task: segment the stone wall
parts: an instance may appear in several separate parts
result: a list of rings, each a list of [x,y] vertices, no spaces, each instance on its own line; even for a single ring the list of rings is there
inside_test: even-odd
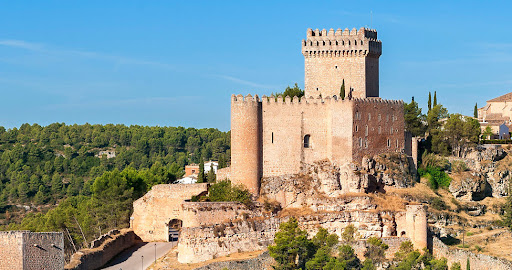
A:
[[[199,267],[193,270],[222,270],[226,269],[233,270],[269,270],[273,269],[272,265],[275,263],[274,259],[269,255],[268,251],[264,252],[258,256],[253,258],[242,260],[237,260],[218,262],[211,263],[205,266]]]
[[[54,232],[46,232],[38,233],[26,231],[8,231],[6,232],[0,232],[0,257],[1,261],[0,266],[0,270],[15,269],[31,270],[46,269],[62,269],[64,266],[64,241],[62,233]]]
[[[182,263],[194,263],[208,260],[238,252],[247,252],[267,249],[265,248],[272,243],[281,222],[287,221],[289,217],[261,217],[259,218],[251,218],[212,225],[196,227],[182,228],[178,244],[178,261]],[[315,213],[298,217],[299,226],[308,232],[310,237],[314,236],[320,227],[325,228],[330,233],[334,233],[339,236],[348,225],[353,225],[358,229],[359,237],[366,239],[371,236],[384,237],[392,248],[388,252],[390,257],[396,252],[401,242],[409,238],[402,237],[396,241],[396,226],[393,212],[357,211]],[[364,254],[364,248],[360,247],[360,251]]]
[[[440,240],[434,236],[433,241],[433,254],[436,258],[445,257],[448,261],[448,265],[458,262],[462,265],[462,269],[466,269],[467,260],[469,257],[470,265],[471,269],[486,270],[512,270],[512,262],[499,258],[483,254],[477,254],[464,250],[457,249],[451,248],[446,245]]]
[[[218,169],[216,175],[216,179],[218,180],[222,180],[231,179],[230,175],[231,171],[231,168],[229,167],[225,167],[227,168]]]
[[[165,225],[174,219],[178,219],[183,220],[182,213],[182,203],[193,196],[207,192],[207,183],[200,184],[165,184],[153,186],[151,190],[133,203],[133,213],[131,219],[131,227],[134,231],[142,240],[147,242],[156,241],[169,241],[169,228]]]
[[[183,227],[196,227],[214,224],[218,224],[249,216],[253,216],[259,211],[251,211],[243,204],[236,202],[184,202],[182,205],[182,211]]]
[[[377,31],[363,28],[359,29],[359,31],[354,28],[350,31],[347,29],[334,31],[333,29],[320,31],[308,29],[307,34],[307,39],[302,41],[302,53],[305,59],[305,90],[306,96],[316,96],[321,95],[325,97],[335,95],[339,96],[341,86],[344,79],[347,95],[350,88],[354,89],[353,96],[358,98],[375,97],[379,96],[379,64],[378,59],[382,51],[382,44],[377,38]]]
[[[16,231],[7,231],[5,232],[0,232],[0,255],[1,261],[0,266],[0,270],[23,269],[23,261],[22,244],[23,240],[22,236],[22,232]]]
[[[82,249],[71,256],[70,263],[65,266],[65,269],[72,270],[83,270],[100,269],[119,253],[135,244],[139,239],[132,230],[124,229],[118,234],[112,236],[112,239],[107,240],[100,247],[89,249]]]

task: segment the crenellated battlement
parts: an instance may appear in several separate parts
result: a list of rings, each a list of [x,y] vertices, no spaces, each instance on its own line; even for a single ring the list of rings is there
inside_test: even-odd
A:
[[[354,27],[351,31],[347,28],[344,30],[339,29],[335,31],[331,28],[328,32],[326,29],[321,30],[315,29],[317,30],[307,29],[307,39],[302,41],[302,52],[305,57],[335,57],[358,56],[365,56],[369,55],[380,56],[382,53],[382,45],[381,41],[377,39],[377,31],[372,29],[362,28],[358,30]]]
[[[291,99],[288,95],[284,98],[281,96],[269,96],[263,95],[260,99],[257,95],[253,96],[249,94],[245,96],[238,94],[240,95],[232,95],[232,103],[253,105],[259,103],[267,105],[286,105],[309,104],[346,104],[350,103],[361,104],[371,104],[402,105],[404,104],[403,100],[391,100],[379,98],[359,98],[347,99],[349,98],[342,99],[336,96],[328,97],[316,96],[317,97],[312,96],[306,97],[306,96],[299,98],[296,96]]]

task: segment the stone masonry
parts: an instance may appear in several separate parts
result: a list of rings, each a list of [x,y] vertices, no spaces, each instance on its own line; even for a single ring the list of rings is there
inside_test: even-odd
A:
[[[275,176],[298,173],[304,165],[326,159],[338,166],[353,163],[360,164],[363,157],[376,155],[389,152],[404,152],[406,143],[404,133],[403,102],[396,100],[384,100],[379,97],[378,61],[381,54],[381,43],[377,38],[377,31],[362,28],[358,30],[346,31],[307,30],[307,40],[302,41],[302,52],[305,58],[305,97],[299,98],[266,97],[233,95],[231,102],[231,157],[230,180],[237,184],[245,185],[254,195],[258,197],[262,177]],[[345,81],[346,97],[339,97],[343,80]]]
[[[11,231],[0,232],[0,270],[7,270],[16,269],[25,270],[54,269],[59,270],[64,268],[64,241],[63,234],[59,232],[47,232]]]

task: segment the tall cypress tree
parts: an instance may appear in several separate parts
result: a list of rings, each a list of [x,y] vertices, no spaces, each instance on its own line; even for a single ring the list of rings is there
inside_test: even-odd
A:
[[[344,79],[343,79],[340,91],[340,96],[343,101],[345,97],[345,84]]]
[[[204,166],[204,162],[202,158],[201,159],[199,166],[199,170],[198,174],[197,183],[204,183],[206,179],[205,180]]]
[[[478,112],[477,103],[475,103],[474,110],[474,118],[478,118]]]
[[[432,108],[431,97],[431,92],[429,92],[428,103],[428,110],[429,112]]]
[[[434,108],[437,104],[437,97],[436,92],[435,90],[434,97],[433,106]]]

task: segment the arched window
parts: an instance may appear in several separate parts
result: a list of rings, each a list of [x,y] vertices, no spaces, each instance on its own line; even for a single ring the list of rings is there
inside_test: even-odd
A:
[[[371,121],[371,114],[369,112],[368,117],[368,121]]]
[[[362,138],[359,138],[359,147],[362,148],[363,144]]]
[[[383,120],[381,118],[381,114],[378,114],[378,121],[379,121]]]
[[[381,126],[379,126],[378,129],[378,134],[381,134]]]
[[[308,134],[309,135],[305,135],[304,138],[304,148],[310,148],[311,144],[310,143],[310,135]]]
[[[390,147],[390,139],[388,139],[387,142],[387,147]]]
[[[358,132],[358,127],[359,126],[355,125],[355,132]]]
[[[393,134],[393,127],[391,127],[390,130],[390,134]]]
[[[271,142],[274,143],[274,134],[272,131],[271,136]]]
[[[368,136],[368,125],[366,125],[365,128],[365,136]]]

